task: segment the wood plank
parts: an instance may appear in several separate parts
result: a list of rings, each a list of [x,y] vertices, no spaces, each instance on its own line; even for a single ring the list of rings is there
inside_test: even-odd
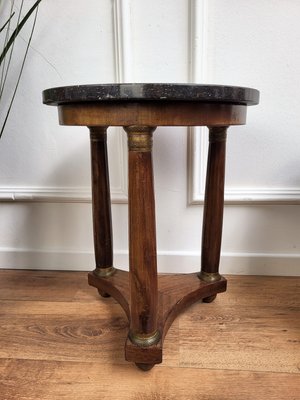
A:
[[[0,360],[0,370],[1,374],[0,387],[2,398],[6,400],[56,400],[60,399],[93,400],[111,400],[116,399],[129,400],[170,400],[174,399],[181,400],[215,400],[219,399],[234,400],[264,400],[285,399],[294,400],[299,399],[299,375],[287,374],[230,371],[184,368],[170,368],[158,365],[146,374],[130,365],[91,363],[79,363],[24,360]]]
[[[47,271],[11,270],[0,270],[0,299],[55,301],[87,301],[98,299],[97,291],[87,286],[87,272]],[[226,276],[228,283],[228,293],[222,294],[223,304],[272,305],[277,305],[280,303],[287,306],[299,306],[300,278],[290,277],[254,276]],[[249,296],[245,295],[249,292]]]
[[[103,299],[98,295],[97,301],[88,302],[54,302],[32,301],[0,301],[0,358],[9,358],[70,361],[99,361],[113,363],[127,363],[124,358],[124,346],[128,330],[128,323],[126,315],[120,306],[112,299]],[[172,365],[178,365],[179,354],[178,343],[178,321],[171,330],[165,349],[166,353],[165,360]]]
[[[273,306],[291,306],[300,307],[300,277],[258,276],[237,276],[225,276],[228,280],[226,293],[221,295],[223,306],[232,305]]]
[[[295,306],[283,306],[277,294],[277,305],[244,305],[234,304],[226,305],[226,299],[229,295],[224,294],[217,297],[214,304],[196,304],[187,312],[181,316],[179,328],[180,334],[180,366],[189,367],[215,368],[241,370],[287,372],[299,373],[300,361],[300,308]]]
[[[0,300],[27,300],[56,301],[71,301],[78,298],[82,299],[91,296],[94,298],[98,297],[95,291],[89,290],[87,283],[87,272],[81,272],[50,271],[5,270],[0,270]],[[85,295],[89,292],[89,296]]]
[[[300,301],[299,290],[300,278],[239,276],[228,277],[229,290],[210,304],[196,303],[176,319],[165,339],[163,364],[146,373],[139,370],[124,360],[124,345],[128,323],[122,308],[112,299],[102,299],[94,288],[88,286],[86,273],[35,271],[0,271],[0,399],[7,400],[72,400],[125,399],[144,400],[163,399],[246,400],[285,399],[294,400],[299,399],[300,385],[300,327],[299,319]]]
[[[187,367],[200,366],[204,368],[217,368],[260,371],[299,372],[300,362],[300,279],[292,277],[232,276],[228,278],[228,291],[218,296],[214,303],[206,305],[197,304],[180,318],[180,365]]]

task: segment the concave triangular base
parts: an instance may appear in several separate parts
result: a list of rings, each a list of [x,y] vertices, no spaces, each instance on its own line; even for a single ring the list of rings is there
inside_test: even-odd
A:
[[[189,274],[180,274],[158,275],[158,328],[161,336],[160,340],[157,344],[147,347],[142,347],[132,343],[128,337],[125,346],[125,356],[126,360],[136,363],[138,367],[144,370],[149,370],[155,364],[162,362],[162,352],[163,342],[166,334],[173,321],[181,312],[194,303],[202,299],[212,301],[215,295],[226,290],[226,279],[222,277],[220,280],[213,282],[205,282],[199,279],[196,273]],[[129,272],[116,269],[116,271],[112,276],[106,277],[99,277],[92,272],[88,274],[88,281],[90,285],[97,288],[100,294],[112,296],[121,305],[130,321],[130,311]]]

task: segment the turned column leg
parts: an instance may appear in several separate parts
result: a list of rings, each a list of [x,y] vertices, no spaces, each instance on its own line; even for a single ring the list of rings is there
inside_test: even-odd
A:
[[[92,187],[93,228],[94,236],[94,244],[96,267],[94,274],[101,277],[107,277],[111,275],[115,272],[113,265],[112,227],[109,176],[107,150],[107,127],[89,127],[90,133],[91,155]],[[107,297],[108,295],[99,289],[98,291],[102,296]]]
[[[130,278],[130,299],[131,317],[129,334],[129,338],[133,344],[142,347],[148,347],[158,342],[160,338],[160,334],[157,327],[158,309],[157,266],[156,243],[155,212],[154,183],[153,177],[152,154],[152,133],[155,127],[139,126],[129,126],[124,128],[128,135],[129,161],[129,252]]]
[[[219,267],[221,244],[223,216],[224,200],[225,165],[226,147],[226,135],[227,127],[209,127],[209,147],[207,169],[204,209],[203,219],[202,238],[201,271],[199,274],[199,278],[207,282],[211,282],[220,280]],[[212,296],[202,300],[208,302],[213,301],[216,296]]]

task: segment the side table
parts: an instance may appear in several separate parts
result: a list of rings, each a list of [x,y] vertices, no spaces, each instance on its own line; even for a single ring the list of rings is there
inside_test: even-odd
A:
[[[176,316],[193,303],[202,299],[205,303],[213,301],[217,293],[226,291],[226,279],[219,274],[219,265],[223,216],[226,132],[229,126],[245,124],[247,106],[258,104],[260,95],[257,90],[248,88],[214,85],[174,84],[106,84],[73,86],[48,89],[43,92],[43,102],[48,105],[54,105],[58,107],[60,125],[81,125],[89,127],[91,145],[92,193],[94,240],[96,269],[87,276],[89,284],[96,287],[102,297],[113,296],[123,308],[129,320],[129,331],[125,346],[125,358],[144,370],[149,370],[156,364],[162,362],[162,349],[164,337]],[[154,188],[152,157],[152,136],[157,126],[207,126],[209,130],[209,146],[202,233],[201,269],[199,273],[162,275],[158,276],[157,265]],[[107,149],[107,126],[123,126],[128,135],[129,171],[128,205],[129,209],[129,273],[113,267],[112,229]]]

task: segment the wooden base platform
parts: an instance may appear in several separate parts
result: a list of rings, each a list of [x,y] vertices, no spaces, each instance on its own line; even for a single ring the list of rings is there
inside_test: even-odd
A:
[[[211,282],[205,282],[199,279],[196,273],[190,274],[158,275],[158,329],[160,336],[159,342],[149,346],[140,346],[133,343],[128,336],[125,345],[125,357],[127,361],[135,362],[138,367],[144,370],[150,370],[154,365],[162,362],[163,342],[169,328],[178,314],[194,303],[200,300],[210,302],[214,299],[216,294],[226,290],[226,279],[222,277],[219,281]],[[121,305],[130,321],[130,302],[129,279],[129,272],[116,269],[115,273],[108,277],[100,277],[92,272],[88,274],[88,281],[90,285],[98,289],[99,293],[103,297],[112,296]]]

